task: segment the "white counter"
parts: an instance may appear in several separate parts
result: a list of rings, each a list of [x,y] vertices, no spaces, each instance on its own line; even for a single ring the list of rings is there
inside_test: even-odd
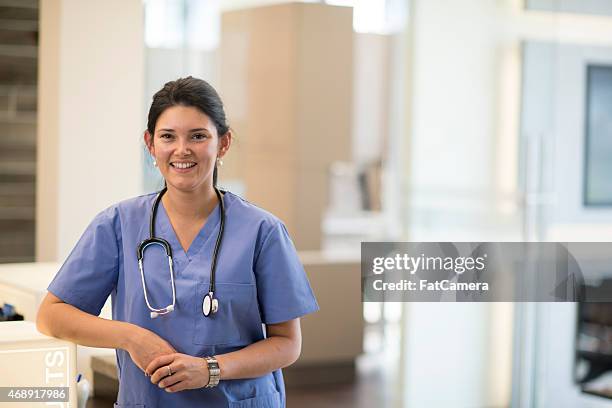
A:
[[[15,306],[16,312],[22,314],[27,322],[35,322],[38,308],[47,293],[47,288],[62,264],[58,263],[20,263],[18,264],[0,264],[0,306],[6,302]],[[93,375],[91,369],[91,357],[95,355],[113,355],[115,350],[77,346],[78,358],[76,369],[78,373],[82,374],[93,384]],[[101,312],[101,317],[111,319],[111,303],[109,298]],[[10,322],[0,322],[0,338],[5,338],[5,324]],[[15,332],[17,336],[24,335],[24,332]],[[31,324],[37,334],[35,325]],[[0,370],[0,379],[3,376]]]
[[[18,322],[0,322],[0,387],[69,387],[69,402],[55,405],[65,407],[76,407],[76,345],[69,342],[49,337],[39,333],[33,322],[20,321]],[[25,407],[23,402],[15,403],[0,403],[4,407]],[[45,406],[45,403],[28,403],[27,406]]]

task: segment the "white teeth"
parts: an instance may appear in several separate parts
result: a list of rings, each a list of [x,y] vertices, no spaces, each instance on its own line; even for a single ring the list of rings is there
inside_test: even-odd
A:
[[[171,164],[176,168],[183,169],[189,168],[195,166],[195,163],[191,162],[187,163],[180,163],[176,162]]]

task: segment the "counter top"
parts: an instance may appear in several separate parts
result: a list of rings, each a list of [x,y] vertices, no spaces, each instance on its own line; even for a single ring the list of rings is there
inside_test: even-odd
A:
[[[0,337],[0,347],[1,349],[3,344],[27,341],[26,342],[50,339],[49,337],[37,331],[35,323],[27,321],[15,321],[13,322],[0,322],[0,329],[2,334]]]
[[[49,284],[61,266],[61,264],[56,262],[36,262],[34,263],[26,263],[0,264],[0,283],[20,290],[24,292],[37,294],[42,293],[46,293]]]

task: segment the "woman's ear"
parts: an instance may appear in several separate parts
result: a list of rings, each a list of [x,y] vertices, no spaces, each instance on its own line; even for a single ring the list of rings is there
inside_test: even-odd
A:
[[[226,134],[219,138],[219,146],[218,157],[222,157],[226,154],[230,147],[232,142],[233,136],[232,130],[228,130]]]
[[[154,157],[155,155],[155,150],[153,142],[153,137],[148,130],[146,130],[143,136],[145,144],[150,154]]]

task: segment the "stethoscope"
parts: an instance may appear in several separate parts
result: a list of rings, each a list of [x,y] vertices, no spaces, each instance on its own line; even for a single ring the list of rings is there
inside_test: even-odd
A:
[[[154,202],[151,213],[149,229],[150,233],[150,237],[141,242],[137,249],[137,254],[138,262],[146,305],[150,311],[150,317],[153,318],[170,313],[175,309],[176,303],[176,293],[174,277],[172,251],[169,243],[162,238],[155,237],[155,219],[158,207],[162,197],[167,190],[165,187],[159,193]],[[152,307],[149,301],[144,275],[143,261],[145,249],[152,245],[158,245],[162,247],[167,255],[172,289],[172,303],[164,308],[158,309]],[[215,289],[215,274],[218,255],[223,237],[225,220],[225,209],[223,199],[220,190],[214,187],[214,189],[219,201],[220,219],[220,225],[213,253],[211,266],[209,292],[204,296],[202,304],[202,309],[204,316],[208,317],[218,311],[219,304],[214,295]]]

